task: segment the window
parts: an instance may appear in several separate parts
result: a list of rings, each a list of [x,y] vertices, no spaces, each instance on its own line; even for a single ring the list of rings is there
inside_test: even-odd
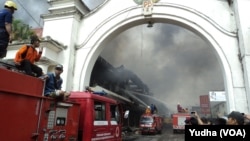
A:
[[[95,120],[106,120],[106,112],[105,103],[95,101],[94,104],[95,116]]]
[[[117,105],[110,105],[111,119],[112,121],[116,121],[119,122],[120,120],[120,114],[119,109]]]
[[[153,122],[153,118],[150,116],[143,116],[142,118],[141,116],[140,123],[144,123],[142,124],[147,123],[152,123]]]

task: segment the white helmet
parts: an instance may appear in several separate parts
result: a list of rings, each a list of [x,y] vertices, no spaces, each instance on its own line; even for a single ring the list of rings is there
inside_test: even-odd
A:
[[[16,3],[15,3],[12,1],[9,0],[5,2],[5,6],[11,8],[15,8],[13,9],[17,10],[17,6]]]

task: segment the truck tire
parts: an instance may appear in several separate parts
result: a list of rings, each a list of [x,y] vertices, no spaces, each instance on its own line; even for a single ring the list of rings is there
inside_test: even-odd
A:
[[[159,129],[158,134],[162,134],[162,130],[160,130]]]

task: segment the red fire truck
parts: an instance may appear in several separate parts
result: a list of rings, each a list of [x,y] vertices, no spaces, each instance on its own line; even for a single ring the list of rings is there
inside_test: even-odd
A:
[[[185,128],[185,120],[187,120],[191,117],[189,113],[176,113],[172,115],[172,121],[173,133],[182,132],[184,132]]]
[[[185,120],[186,120],[190,119],[191,115],[189,113],[187,109],[183,109],[178,103],[177,107],[178,113],[176,113],[172,114],[172,121],[173,133],[182,132],[186,131],[185,130]]]
[[[161,116],[157,114],[152,114],[150,111],[149,113],[147,108],[145,112],[142,116],[141,114],[140,122],[139,127],[140,125],[140,131],[142,135],[147,134],[155,134],[159,133],[159,135],[162,131],[163,124],[163,120],[162,116]]]
[[[0,122],[1,128],[0,135],[0,139],[4,141],[99,141],[122,141],[121,133],[122,119],[121,113],[123,113],[121,105],[115,100],[104,96],[96,95],[90,92],[72,92],[68,101],[58,101],[54,99],[42,96],[44,87],[44,81],[21,73],[10,70],[0,66]]]

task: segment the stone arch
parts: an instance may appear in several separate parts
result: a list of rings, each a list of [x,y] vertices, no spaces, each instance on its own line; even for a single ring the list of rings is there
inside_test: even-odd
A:
[[[230,32],[223,28],[218,24],[214,21],[205,15],[199,12],[189,8],[181,6],[168,4],[163,4],[159,5],[155,5],[153,15],[149,17],[144,17],[141,12],[141,7],[136,6],[130,7],[111,16],[107,19],[103,21],[99,24],[98,28],[94,29],[84,41],[81,41],[81,43],[78,47],[76,58],[80,58],[79,56],[85,51],[86,57],[83,63],[76,63],[81,65],[76,67],[77,70],[76,75],[81,77],[74,83],[77,84],[76,89],[83,90],[89,83],[92,70],[95,62],[97,58],[103,49],[101,45],[105,44],[112,38],[116,35],[129,28],[133,26],[139,25],[151,21],[157,23],[168,23],[177,25],[185,28],[192,31],[197,34],[205,40],[210,46],[214,48],[215,53],[218,58],[220,62],[221,66],[224,76],[224,80],[225,90],[227,94],[227,110],[230,111],[235,110],[234,95],[234,88],[232,72],[232,67],[229,62],[226,52],[223,48],[225,45],[224,40],[230,40],[230,43],[235,50],[237,50],[237,42],[236,35]],[[161,10],[165,8],[170,8],[167,12],[165,10]]]

